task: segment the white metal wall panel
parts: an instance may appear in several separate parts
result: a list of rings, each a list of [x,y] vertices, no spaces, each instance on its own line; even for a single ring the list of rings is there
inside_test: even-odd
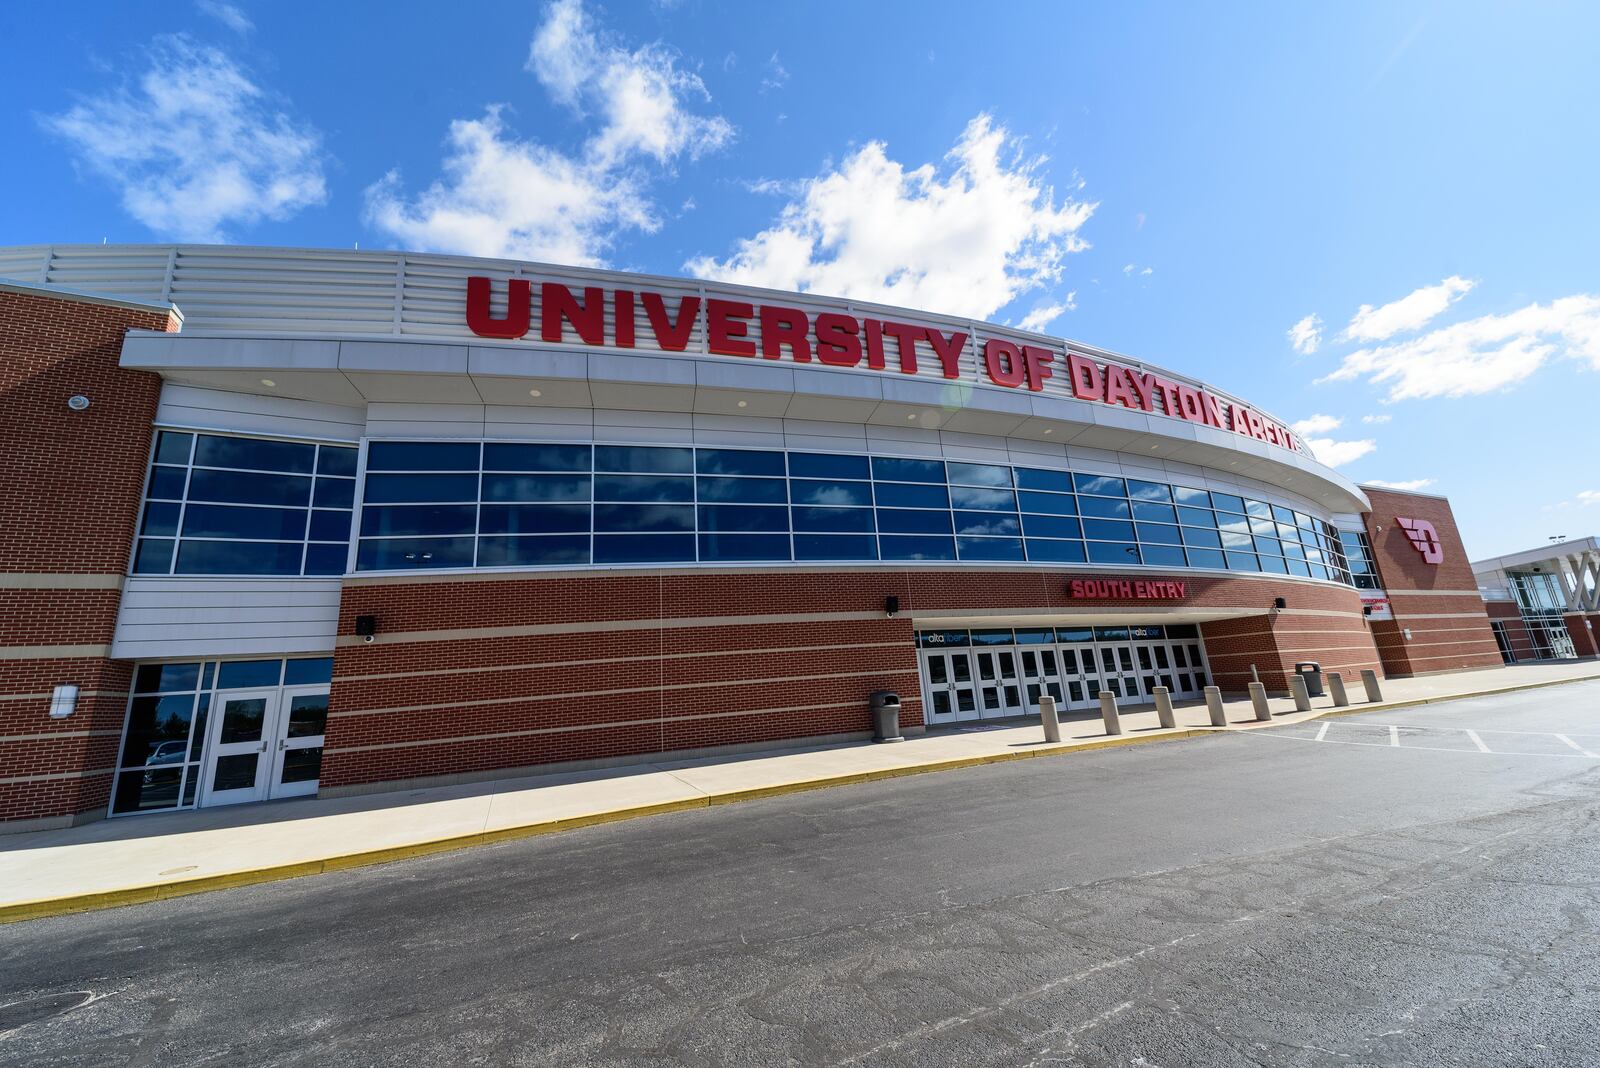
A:
[[[366,418],[364,409],[190,386],[168,381],[163,384],[156,420],[158,424],[244,433],[304,438],[312,440],[357,442],[365,431]]]
[[[336,629],[341,585],[340,579],[135,577],[127,579],[113,641],[112,657],[122,659],[154,659],[175,657],[332,653]]]

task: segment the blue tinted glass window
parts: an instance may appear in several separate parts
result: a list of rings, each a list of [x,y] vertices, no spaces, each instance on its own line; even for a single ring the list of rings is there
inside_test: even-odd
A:
[[[1285,561],[1280,557],[1263,555],[1259,558],[1262,571],[1283,574],[1289,573],[1289,569]]]
[[[788,531],[788,512],[786,508],[751,505],[702,505],[699,509],[699,526],[701,531],[762,531],[769,532]]]
[[[306,532],[307,512],[302,509],[235,507],[191,503],[184,512],[182,535],[187,537],[226,538],[270,540],[303,540]]]
[[[1126,484],[1122,478],[1081,474],[1074,474],[1074,481],[1077,493],[1124,497],[1127,495]]]
[[[852,508],[798,507],[791,509],[794,530],[799,531],[872,532],[874,528],[873,513],[870,509]]]
[[[1226,563],[1224,555],[1220,550],[1189,548],[1187,552],[1191,566],[1218,569],[1226,568]]]
[[[1024,531],[1029,537],[1066,538],[1078,539],[1082,537],[1082,529],[1078,519],[1071,517],[1025,515],[1022,520]]]
[[[1082,627],[1078,628],[1057,628],[1057,641],[1064,643],[1077,643],[1093,641],[1094,635],[1093,628]]]
[[[697,482],[697,493],[699,502],[762,503],[787,503],[787,490],[784,479],[719,477],[700,477]]]
[[[1216,527],[1216,515],[1208,509],[1204,509],[1193,507],[1179,506],[1177,510],[1179,520],[1182,524],[1205,527]]]
[[[795,533],[793,540],[795,559],[800,560],[877,560],[876,538],[870,535],[836,535]]]
[[[1049,514],[1066,515],[1077,515],[1077,500],[1073,495],[1039,492],[1031,492],[1023,491],[1018,494],[1021,511]]]
[[[873,479],[881,481],[919,482],[926,483],[945,483],[945,469],[943,461],[877,457],[872,457]]]
[[[694,562],[696,555],[695,537],[690,535],[596,535],[594,539],[594,562],[599,563],[619,563]]]
[[[353,502],[355,483],[354,479],[320,477],[316,479],[313,497],[314,506],[324,508],[353,508]]]
[[[1268,520],[1272,519],[1271,506],[1264,502],[1246,499],[1245,504],[1245,512],[1253,518]]]
[[[1249,520],[1242,516],[1224,512],[1218,512],[1217,517],[1219,529],[1226,535],[1230,534],[1248,536],[1250,532]]]
[[[879,536],[881,557],[887,560],[956,560],[954,540],[950,537],[910,536],[897,535],[893,536]]]
[[[152,467],[147,497],[154,499],[182,499],[188,475],[187,469],[168,467]]]
[[[1115,564],[1138,564],[1140,560],[1136,545],[1130,544],[1092,541],[1087,543],[1089,561],[1094,563]]]
[[[1137,480],[1128,480],[1128,495],[1132,498],[1139,500],[1162,502],[1170,502],[1172,498],[1170,488],[1166,484]]]
[[[189,500],[226,503],[281,505],[305,507],[309,502],[312,479],[305,476],[268,474],[251,472],[197,469],[192,472],[189,489]]]
[[[598,504],[594,506],[595,531],[626,531],[649,532],[693,531],[695,518],[694,506],[663,504],[646,505],[634,504]]]
[[[1019,534],[1021,530],[1016,514],[958,511],[953,514],[957,534],[998,536]]]
[[[1266,553],[1280,555],[1282,554],[1281,544],[1275,538],[1257,537],[1254,540],[1254,549],[1259,553]]]
[[[596,500],[655,502],[688,502],[694,500],[694,479],[687,477],[666,477],[650,475],[596,475],[594,489]]]
[[[1136,527],[1138,539],[1142,542],[1151,542],[1163,544],[1180,544],[1181,540],[1178,527],[1174,525],[1137,523]]]
[[[1148,545],[1141,545],[1141,554],[1145,565],[1182,567],[1186,565],[1184,550],[1176,546],[1166,545]]]
[[[976,488],[953,486],[950,490],[952,507],[958,508],[1015,511],[1017,507],[1015,494],[1009,490]]]
[[[773,451],[700,449],[696,453],[696,471],[702,475],[747,475],[784,476],[786,468],[784,453]]]
[[[134,693],[169,693],[195,690],[199,676],[200,665],[196,663],[169,663],[165,664],[141,664],[137,669],[134,688]]]
[[[590,507],[586,504],[528,504],[524,505],[483,505],[479,517],[479,532],[486,534],[536,534],[588,532],[590,524]]]
[[[299,685],[306,685],[331,682],[333,667],[333,658],[290,659],[285,662],[284,685],[288,686]]]
[[[198,436],[194,457],[194,465],[206,467],[241,468],[263,471],[308,474],[314,470],[316,446],[308,444],[238,437],[228,437],[202,434]]]
[[[304,543],[203,541],[185,541],[180,544],[176,564],[177,573],[185,574],[296,575],[300,573]]]
[[[1140,521],[1164,523],[1177,523],[1176,509],[1167,505],[1137,500],[1132,503],[1133,518]]]
[[[1019,468],[1015,471],[1018,488],[1062,492],[1070,492],[1074,489],[1071,473],[1064,471],[1060,471],[1024,468]]]
[[[190,460],[193,438],[192,434],[169,431],[162,431],[158,433],[154,459],[155,463],[187,466]]]
[[[1125,641],[1130,640],[1129,627],[1094,627],[1094,637],[1100,641]]]
[[[948,490],[943,486],[938,486],[886,483],[874,483],[874,491],[878,506],[933,508],[949,508]]]
[[[1012,488],[1011,468],[1005,466],[956,462],[952,461],[947,463],[948,481],[953,485]]]
[[[1185,545],[1209,548],[1221,548],[1220,535],[1215,531],[1201,528],[1185,527],[1182,530],[1182,539]]]
[[[1233,495],[1212,491],[1210,495],[1214,507],[1219,510],[1237,513],[1243,513],[1245,509],[1243,498]]]
[[[788,459],[790,476],[794,478],[845,479],[865,480],[871,476],[868,459],[863,456],[811,453],[790,453]]]
[[[1241,552],[1229,551],[1225,553],[1228,570],[1259,571],[1260,568],[1254,553],[1250,552]]]
[[[348,552],[348,541],[339,543],[307,544],[304,574],[317,576],[342,575],[345,571]]]
[[[539,474],[487,474],[483,475],[482,492],[484,501],[522,501],[535,502],[588,501],[591,493],[591,480],[589,475]]]
[[[175,542],[167,539],[141,539],[136,552],[133,568],[134,574],[170,574]]]
[[[877,512],[877,521],[880,532],[895,533],[936,533],[951,534],[952,522],[949,512],[888,509],[880,508]]]
[[[470,567],[473,563],[473,538],[396,538],[388,539],[363,540],[359,543],[357,566],[359,570],[393,570]]]
[[[734,560],[763,561],[788,560],[790,556],[790,541],[787,535],[748,533],[701,533],[699,537],[700,560]]]
[[[1295,522],[1293,510],[1277,505],[1271,505],[1271,516],[1275,521],[1292,526]]]
[[[619,472],[655,472],[667,474],[688,474],[693,472],[692,449],[679,448],[625,446],[595,446],[595,467],[596,471]]]
[[[182,506],[178,503],[158,502],[153,501],[146,505],[143,521],[140,530],[141,535],[168,537],[176,535]]]
[[[218,667],[217,689],[256,688],[278,686],[282,672],[282,660],[267,660],[222,662]]]
[[[1204,490],[1181,487],[1173,487],[1174,498],[1178,504],[1195,507],[1209,507],[1211,503],[1210,494]]]
[[[580,535],[516,536],[481,537],[478,542],[478,567],[527,566],[548,566],[586,564],[590,561],[590,541],[587,534]]]
[[[1239,549],[1253,551],[1254,540],[1250,535],[1224,531],[1220,533],[1221,542],[1225,549]]]
[[[969,632],[962,630],[952,630],[948,631],[922,631],[917,634],[918,645],[924,648],[959,647],[964,647],[970,644]]]
[[[478,476],[474,474],[369,474],[366,479],[364,499],[367,504],[422,502],[449,502],[476,501],[478,494]]]
[[[591,464],[592,454],[590,445],[562,444],[533,444],[490,442],[484,445],[484,471],[539,472],[589,472]]]
[[[477,471],[479,467],[479,444],[475,442],[422,442],[376,441],[368,444],[367,471]]]
[[[444,535],[449,534],[472,534],[475,529],[477,509],[475,505],[424,505],[420,506],[407,506],[365,507],[362,512],[361,533],[363,537]]]
[[[317,463],[317,474],[354,477],[357,471],[358,449],[351,447],[341,447],[322,444],[319,448]]]
[[[1084,517],[1119,519],[1126,519],[1130,517],[1130,506],[1127,501],[1113,498],[1104,498],[1084,497],[1079,500],[1080,511]]]
[[[797,479],[790,482],[791,501],[796,504],[836,506],[870,506],[872,502],[871,486],[860,482],[804,480]]]
[[[1020,561],[1024,558],[1021,538],[983,537],[957,537],[957,551],[961,560],[987,560]]]

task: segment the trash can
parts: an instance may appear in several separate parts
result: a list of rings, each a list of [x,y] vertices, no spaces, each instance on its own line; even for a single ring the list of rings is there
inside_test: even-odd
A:
[[[1323,696],[1324,692],[1321,671],[1319,662],[1296,662],[1294,671],[1301,676],[1305,683],[1308,696],[1314,697]]]
[[[898,724],[901,705],[899,695],[891,691],[876,691],[870,695],[870,707],[874,742],[899,742],[904,740]]]

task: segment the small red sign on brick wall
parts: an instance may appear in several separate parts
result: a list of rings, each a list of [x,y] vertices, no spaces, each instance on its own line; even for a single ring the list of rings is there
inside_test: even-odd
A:
[[[1068,582],[1068,596],[1078,599],[1183,600],[1186,596],[1186,582],[1176,580],[1074,579]]]

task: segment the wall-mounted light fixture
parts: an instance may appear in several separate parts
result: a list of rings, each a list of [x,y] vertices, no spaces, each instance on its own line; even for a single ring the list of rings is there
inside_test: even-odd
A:
[[[374,642],[377,624],[376,615],[357,615],[355,622],[355,634],[363,639],[367,643]]]
[[[1287,608],[1287,602],[1285,597],[1278,597],[1274,599],[1273,607],[1276,609],[1282,610]]]
[[[90,406],[90,400],[86,395],[80,394],[75,394],[68,398],[67,405],[71,411],[80,412],[87,410]]]
[[[49,709],[49,716],[54,719],[67,718],[74,712],[79,691],[79,687],[75,684],[59,684],[54,687],[51,698]]]
[[[887,617],[892,618],[898,615],[900,610],[900,601],[898,596],[890,595],[885,597],[884,606],[884,610]]]

